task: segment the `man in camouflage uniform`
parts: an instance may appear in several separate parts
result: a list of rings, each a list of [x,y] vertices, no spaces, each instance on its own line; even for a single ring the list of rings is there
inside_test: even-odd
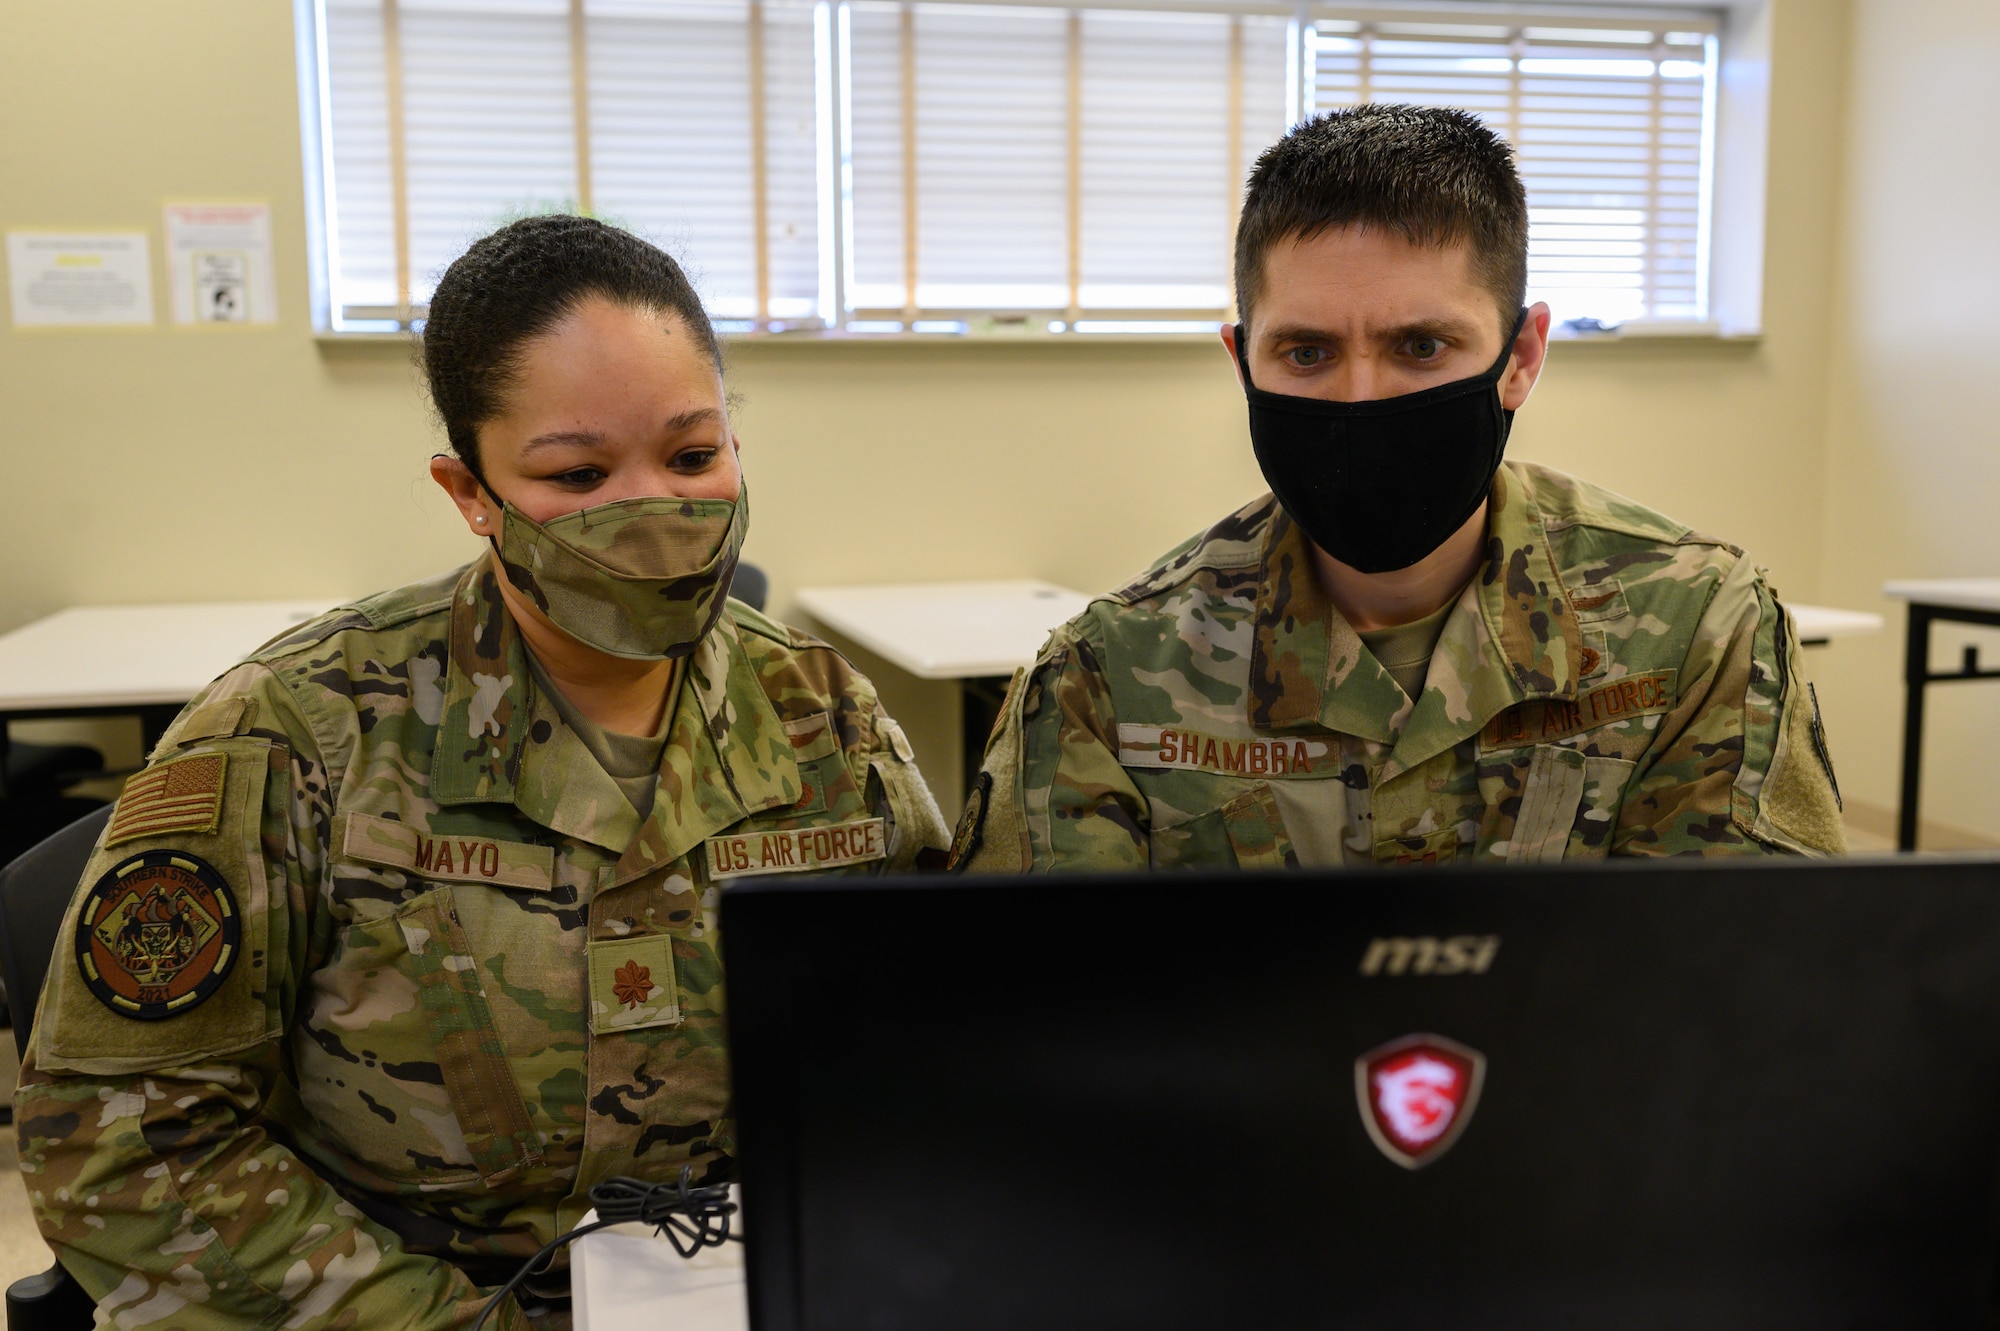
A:
[[[1600,489],[1542,467],[1490,458],[1472,476],[1474,503],[1451,537],[1465,561],[1427,602],[1359,630],[1327,587],[1330,576],[1349,596],[1377,595],[1412,561],[1449,546],[1419,541],[1379,560],[1352,531],[1376,529],[1383,543],[1405,539],[1364,502],[1322,529],[1353,548],[1334,556],[1304,530],[1300,515],[1266,494],[1179,547],[1124,589],[1100,598],[1052,637],[1032,667],[1016,677],[954,843],[953,865],[981,872],[1122,868],[1365,867],[1478,859],[1524,864],[1610,855],[1838,853],[1845,849],[1833,780],[1814,695],[1800,675],[1796,632],[1761,570],[1735,548]],[[1493,413],[1496,383],[1525,400],[1546,343],[1547,307],[1524,311],[1489,374],[1386,402],[1389,392],[1342,394],[1321,380],[1315,402],[1268,391],[1295,371],[1298,383],[1335,357],[1401,359],[1413,377],[1453,336],[1422,302],[1463,271],[1500,293],[1503,330],[1525,281],[1526,208],[1510,154],[1464,113],[1372,106],[1306,123],[1259,161],[1238,238],[1238,292],[1245,323],[1227,341],[1251,394],[1252,438],[1273,489],[1321,493],[1313,470],[1358,447],[1379,407],[1431,429]],[[1388,351],[1356,351],[1345,334],[1272,330],[1265,310],[1283,305],[1293,327],[1364,331],[1378,308],[1395,316]],[[1475,241],[1493,215],[1509,214],[1513,281],[1489,281]],[[1441,483],[1413,460],[1373,498],[1394,517],[1396,504]],[[1282,429],[1322,429],[1301,452],[1304,474],[1286,470]],[[1260,406],[1301,421],[1260,438]],[[1368,243],[1367,262],[1340,260],[1337,247]],[[1392,431],[1377,436],[1393,469],[1400,441]],[[1311,424],[1318,415],[1354,432],[1348,437]],[[1425,404],[1455,393],[1469,408]],[[1307,271],[1303,252],[1335,256]]]
[[[183,713],[120,802],[63,928],[17,1100],[21,1169],[42,1228],[61,1260],[120,1328],[466,1326],[492,1286],[587,1210],[586,1184],[617,1174],[670,1183],[688,1163],[698,1180],[722,1174],[733,1153],[717,918],[718,883],[745,872],[870,872],[908,867],[945,832],[901,731],[839,654],[732,601],[682,667],[650,814],[643,818],[538,682],[489,562],[358,603],[285,636],[215,683]],[[526,1325],[512,1302],[496,1325]]]

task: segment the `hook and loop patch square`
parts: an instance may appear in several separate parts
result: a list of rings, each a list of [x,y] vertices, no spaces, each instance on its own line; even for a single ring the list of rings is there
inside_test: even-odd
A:
[[[178,1015],[204,1002],[224,983],[240,952],[241,919],[235,896],[221,874],[202,858],[179,851],[155,849],[126,859],[105,872],[85,895],[76,924],[75,947],[78,968],[89,991],[116,1014],[153,1022]]]
[[[177,832],[213,833],[218,825],[225,782],[226,754],[202,753],[155,764],[126,783],[103,843],[106,847],[131,840]]]

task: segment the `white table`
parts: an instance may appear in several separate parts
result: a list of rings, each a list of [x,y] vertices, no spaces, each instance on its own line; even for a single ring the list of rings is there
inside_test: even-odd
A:
[[[182,706],[210,682],[270,638],[325,611],[333,598],[305,600],[72,607],[0,636],[0,737],[8,720],[136,713],[147,730],[147,749]]]
[[[1031,662],[1051,630],[1082,611],[1091,598],[1067,588],[1035,580],[992,581],[807,588],[795,594],[798,605],[820,622],[920,678],[938,680],[1006,676]]]
[[[576,1331],[746,1331],[749,1325],[742,1244],[703,1249],[686,1260],[648,1225],[618,1225],[574,1241],[571,1257],[572,1312]],[[584,1216],[585,1224],[597,1217],[594,1209]]]
[[[1934,622],[1954,622],[2000,628],[2000,578],[1965,578],[1893,581],[1884,585],[1885,595],[1908,602],[1905,666],[1906,698],[1903,753],[1898,818],[1898,848],[1914,851],[1917,840],[1925,689],[1932,683],[2000,678],[2000,671],[1981,668],[1976,647],[1966,646],[1959,670],[1934,673],[1930,668],[1930,629]]]
[[[1824,645],[1834,639],[1872,634],[1881,631],[1885,623],[1882,615],[1821,606],[1792,604],[1787,607],[1792,614],[1801,645],[1810,646]]]
[[[963,703],[964,789],[970,791],[1012,672],[1032,662],[1051,630],[1082,612],[1091,597],[1058,585],[1031,579],[805,588],[796,593],[797,604],[817,622],[922,679],[959,681]]]

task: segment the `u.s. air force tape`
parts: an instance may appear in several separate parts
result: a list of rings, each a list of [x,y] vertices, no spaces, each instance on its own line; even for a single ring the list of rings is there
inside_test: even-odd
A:
[[[880,817],[825,826],[766,831],[714,837],[704,841],[711,879],[719,880],[745,875],[827,870],[886,858],[887,827]]]
[[[78,918],[75,943],[77,963],[86,986],[104,1005],[123,1016],[150,1021],[178,1016],[205,1001],[222,985],[236,960],[240,945],[240,916],[233,893],[219,872],[200,857],[176,850],[152,850],[127,858],[103,874],[87,893]]]

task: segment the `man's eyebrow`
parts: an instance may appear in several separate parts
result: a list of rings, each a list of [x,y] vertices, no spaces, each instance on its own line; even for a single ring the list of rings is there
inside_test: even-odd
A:
[[[1342,336],[1329,331],[1298,325],[1279,325],[1266,330],[1262,335],[1267,342],[1323,342],[1336,343],[1343,340]]]
[[[1465,340],[1477,333],[1477,326],[1469,321],[1446,317],[1420,320],[1387,331],[1385,338],[1399,342],[1410,338],[1428,336]]]
[[[1399,342],[1413,337],[1432,336],[1463,340],[1477,332],[1473,322],[1447,317],[1415,321],[1380,331],[1377,335],[1384,340]],[[1272,328],[1262,335],[1270,342],[1307,342],[1340,343],[1346,340],[1345,334],[1299,325],[1280,325]]]

